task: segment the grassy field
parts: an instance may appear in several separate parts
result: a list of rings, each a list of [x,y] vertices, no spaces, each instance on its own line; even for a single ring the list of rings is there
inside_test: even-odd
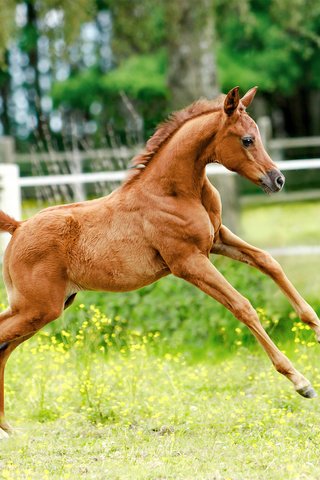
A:
[[[252,244],[262,248],[283,247],[295,245],[307,245],[320,246],[320,201],[306,201],[286,204],[275,204],[251,206],[247,206],[243,211],[241,236],[247,241]],[[285,271],[289,277],[300,291],[310,299],[319,298],[320,280],[319,257],[310,256],[296,256],[280,257],[279,260]]]
[[[268,247],[296,245],[320,245],[320,230],[319,226],[320,210],[320,201],[306,201],[304,202],[271,204],[252,206],[248,206],[243,210],[242,221],[242,235],[248,241],[259,247]]]
[[[289,382],[275,371],[248,331],[221,306],[187,283],[170,277],[139,291],[126,294],[101,294],[90,292],[81,294],[74,305],[62,317],[16,350],[8,362],[6,382],[8,420],[18,429],[17,435],[0,442],[0,479],[75,479],[164,480],[169,479],[194,480],[296,480],[320,478],[318,446],[320,441],[319,399],[306,400],[296,394]],[[259,272],[226,259],[213,258],[215,264],[235,287],[250,299],[258,311],[264,327],[290,357],[298,369],[309,378],[320,394],[319,348],[310,331],[300,324],[283,296],[270,281]],[[278,205],[245,208],[243,219],[243,236],[250,242],[263,246],[279,246],[283,244],[319,244],[319,232],[314,225],[320,206],[311,202],[282,208],[277,218]],[[312,257],[280,258],[290,277],[320,314],[319,284],[319,259]],[[0,297],[4,302],[4,293],[0,288]],[[290,242],[294,231],[295,241]]]
[[[99,349],[93,350],[84,337],[92,334],[92,327],[84,325],[77,339],[71,339],[65,331],[60,338],[42,333],[15,352],[8,368],[8,408],[12,422],[19,428],[19,434],[0,444],[0,479],[71,479],[75,478],[96,479],[220,479],[280,479],[318,479],[320,474],[318,447],[320,439],[319,415],[320,411],[319,400],[304,400],[294,392],[290,383],[274,371],[267,359],[254,350],[239,346],[237,353],[215,362],[208,360],[193,361],[180,354],[154,355],[157,344],[162,342],[160,334],[145,336],[133,331],[127,338],[127,345],[120,349],[111,345],[108,356]],[[297,365],[312,381],[315,387],[320,389],[317,346],[308,332],[298,322],[294,328],[295,338],[290,355]],[[107,319],[95,312],[91,315],[97,333]],[[239,344],[242,338],[238,331]]]

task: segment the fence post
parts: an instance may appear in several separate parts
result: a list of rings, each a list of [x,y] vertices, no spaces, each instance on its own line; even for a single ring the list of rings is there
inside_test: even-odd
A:
[[[14,138],[9,136],[4,136],[0,137],[0,163],[4,163],[9,164],[14,163],[15,158],[15,149]]]
[[[279,161],[283,160],[283,151],[279,148],[274,148],[270,145],[272,138],[272,126],[270,117],[266,116],[261,116],[257,121],[257,125],[258,125],[262,141],[266,149],[274,161]]]
[[[76,125],[72,122],[72,153],[70,165],[70,169],[72,174],[78,174],[82,173],[82,163],[80,154],[78,146],[78,139]],[[73,193],[75,202],[80,202],[86,200],[86,191],[83,183],[77,183],[73,185]]]
[[[257,121],[257,125],[258,125],[261,137],[263,143],[266,148],[268,147],[268,144],[272,137],[272,127],[270,118],[267,116],[261,116]]]
[[[11,216],[18,220],[21,219],[21,193],[19,181],[19,167],[15,164],[0,164],[0,209],[7,213]],[[11,237],[11,235],[7,233],[2,233],[0,240],[0,251],[1,257]]]
[[[231,231],[235,233],[239,233],[240,225],[240,204],[237,183],[236,175],[232,175],[228,174],[213,175],[208,175],[210,181],[217,189],[220,195],[222,204],[222,220],[224,225],[228,227]]]

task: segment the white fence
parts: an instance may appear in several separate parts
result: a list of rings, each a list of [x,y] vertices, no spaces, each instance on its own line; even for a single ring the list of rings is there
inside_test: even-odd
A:
[[[83,173],[68,175],[54,175],[30,177],[20,177],[18,165],[12,164],[0,164],[0,208],[17,219],[21,219],[21,189],[27,187],[32,187],[48,185],[67,185],[82,184],[100,182],[120,182],[124,180],[128,173],[127,171]],[[310,169],[320,169],[320,158],[309,160],[301,160],[283,161],[277,162],[278,167],[283,171],[301,170]],[[233,173],[227,170],[223,166],[214,164],[207,167],[208,178],[223,175],[233,175]],[[9,235],[2,235],[1,249],[2,251],[8,241]]]
[[[85,173],[65,175],[54,175],[31,177],[22,177],[17,179],[18,185],[20,188],[27,187],[31,187],[49,185],[68,185],[80,183],[109,182],[122,182],[126,177],[129,171],[104,172]],[[287,171],[313,169],[320,169],[320,158],[318,159],[301,159],[289,161],[283,161],[277,162],[277,165],[281,171]],[[207,167],[207,174],[209,177],[213,177],[217,175],[232,175],[233,173],[226,169],[224,166],[216,164],[212,164]],[[6,167],[7,165],[2,164],[2,167]]]
[[[19,183],[19,167],[14,164],[0,164],[0,209],[17,219],[21,219],[21,187]],[[0,255],[2,254],[10,238],[10,233],[3,233],[0,237]]]
[[[304,149],[312,147],[320,147],[320,136],[296,137],[290,138],[292,137],[274,138],[272,136],[272,126],[270,117],[266,116],[261,116],[257,121],[262,139],[263,143],[273,160],[279,161],[284,159],[284,151],[290,149],[290,150],[297,149]]]

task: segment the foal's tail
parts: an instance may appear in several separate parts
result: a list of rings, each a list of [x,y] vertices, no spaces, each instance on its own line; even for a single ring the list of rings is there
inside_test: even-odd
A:
[[[18,221],[11,217],[1,210],[0,211],[0,231],[5,231],[11,234],[11,236],[18,227],[22,223]]]

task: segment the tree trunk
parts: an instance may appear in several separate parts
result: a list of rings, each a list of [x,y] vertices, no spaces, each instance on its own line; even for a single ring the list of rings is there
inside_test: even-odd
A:
[[[212,98],[218,94],[218,89],[214,51],[214,30],[213,7],[211,0],[198,0],[194,2],[190,0],[166,0],[166,11],[168,30],[169,69],[168,82],[171,94],[171,103],[173,110],[183,107],[202,96]]]
[[[189,0],[166,0],[166,11],[168,30],[168,41],[169,63],[168,83],[171,96],[171,109],[180,109],[201,97],[214,98],[219,92],[214,51],[214,30],[213,5],[212,0],[199,0],[195,1]],[[237,182],[235,176],[220,176],[211,180],[217,187],[221,195],[223,207],[223,223],[235,232],[239,231],[239,203],[237,199]]]
[[[11,78],[8,69],[9,61],[8,56],[8,50],[6,50],[4,54],[4,63],[3,67],[0,72],[0,94],[2,101],[2,108],[0,118],[2,124],[3,130],[3,135],[7,136],[11,134],[11,124],[9,114],[9,107],[8,109],[10,90],[10,86]]]
[[[29,62],[34,71],[34,82],[29,92],[28,98],[31,108],[35,113],[37,120],[37,129],[38,135],[43,144],[46,146],[47,141],[43,124],[44,120],[41,104],[42,93],[40,86],[40,77],[38,67],[39,56],[38,53],[38,44],[39,34],[37,22],[37,12],[33,0],[26,0],[27,10],[27,23],[24,29],[26,30],[27,40],[25,47],[29,58]]]

